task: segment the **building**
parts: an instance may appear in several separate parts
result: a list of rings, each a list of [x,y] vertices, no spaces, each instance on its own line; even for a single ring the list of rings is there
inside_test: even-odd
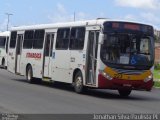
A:
[[[159,40],[157,42],[159,43],[155,43],[155,63],[160,63],[160,30],[154,30],[154,34],[157,36]]]
[[[155,63],[160,63],[160,43],[155,43]]]
[[[155,37],[156,35],[156,42],[159,42],[160,44],[160,30],[156,30],[155,28],[154,33]]]

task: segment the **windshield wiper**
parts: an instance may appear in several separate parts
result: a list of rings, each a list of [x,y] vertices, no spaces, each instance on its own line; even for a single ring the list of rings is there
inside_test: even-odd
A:
[[[150,53],[140,53],[138,54],[150,55]]]

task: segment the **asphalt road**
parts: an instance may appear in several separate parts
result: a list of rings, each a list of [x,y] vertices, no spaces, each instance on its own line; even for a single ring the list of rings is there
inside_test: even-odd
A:
[[[48,113],[55,114],[59,113],[62,114],[74,114],[79,113],[83,114],[92,113],[160,113],[160,90],[157,89],[153,89],[152,92],[138,91],[133,91],[130,97],[126,98],[121,98],[117,91],[105,90],[90,90],[82,95],[76,94],[70,86],[65,84],[59,84],[53,85],[45,83],[41,85],[31,84],[27,83],[24,77],[14,75],[6,71],[7,70],[0,69],[0,113],[23,113],[27,114],[31,113],[36,114],[50,114]]]

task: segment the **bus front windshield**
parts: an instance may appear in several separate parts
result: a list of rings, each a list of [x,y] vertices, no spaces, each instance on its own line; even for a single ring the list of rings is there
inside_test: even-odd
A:
[[[6,41],[6,37],[0,37],[0,48],[4,48],[5,46]]]
[[[144,34],[140,34],[124,33],[117,32],[115,33],[105,33],[104,36],[104,41],[101,47],[101,59],[106,65],[111,66],[117,68],[123,68],[124,66],[130,68],[128,67],[135,69],[149,69],[152,67],[154,59],[153,44],[153,38],[150,36]]]

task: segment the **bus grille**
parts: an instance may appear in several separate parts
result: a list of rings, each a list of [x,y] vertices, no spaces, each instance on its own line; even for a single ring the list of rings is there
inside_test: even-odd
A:
[[[147,71],[145,70],[132,70],[118,69],[114,68],[112,69],[120,74],[132,75],[133,74],[139,75]]]

